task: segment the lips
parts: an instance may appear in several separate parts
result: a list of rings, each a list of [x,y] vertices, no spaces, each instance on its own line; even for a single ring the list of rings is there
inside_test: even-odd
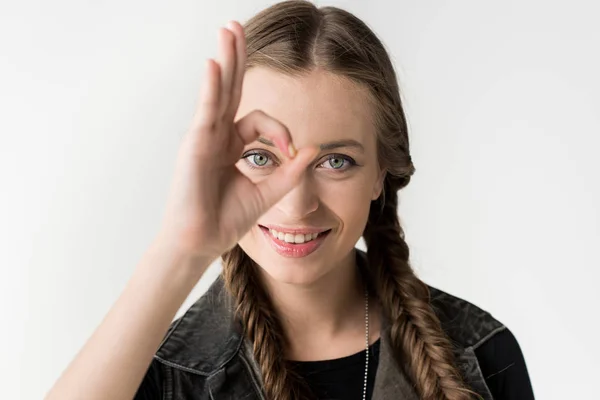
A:
[[[319,234],[316,238],[304,243],[289,243],[274,237],[266,226],[259,225],[259,226],[265,237],[273,249],[279,254],[285,257],[304,257],[314,252],[319,249],[324,241],[328,236],[331,231],[331,229],[325,231]]]

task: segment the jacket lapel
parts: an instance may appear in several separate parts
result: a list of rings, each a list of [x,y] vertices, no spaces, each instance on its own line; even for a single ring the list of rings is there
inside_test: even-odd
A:
[[[393,351],[391,346],[389,332],[390,326],[386,317],[382,315],[381,339],[380,344],[379,363],[376,375],[372,400],[419,400],[416,390],[410,380],[399,366],[393,356]],[[467,384],[485,400],[492,400],[491,394],[482,376],[476,356],[472,347],[463,348],[459,346],[454,349],[455,359],[460,370]]]
[[[379,362],[376,374],[372,400],[419,400],[413,385],[404,373],[394,358],[389,336],[389,324],[386,317],[382,317],[382,323],[380,337],[380,343]]]

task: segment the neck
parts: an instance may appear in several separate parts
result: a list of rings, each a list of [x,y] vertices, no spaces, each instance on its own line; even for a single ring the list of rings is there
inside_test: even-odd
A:
[[[349,354],[364,348],[365,316],[365,288],[356,264],[356,250],[353,249],[330,273],[310,285],[296,285],[283,283],[272,280],[268,275],[263,273],[263,280],[272,300],[275,310],[279,316],[284,332],[289,344],[288,357],[295,360],[309,359],[332,358]],[[373,320],[372,305],[370,302],[370,327]],[[338,343],[339,345],[332,347],[330,343]]]

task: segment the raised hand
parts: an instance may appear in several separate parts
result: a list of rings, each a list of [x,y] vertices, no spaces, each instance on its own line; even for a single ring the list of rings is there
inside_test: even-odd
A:
[[[196,110],[191,125],[182,142],[178,153],[175,172],[161,229],[160,236],[187,254],[201,256],[213,260],[229,249],[255,224],[259,217],[296,185],[301,176],[318,152],[317,147],[309,147],[295,151],[289,131],[283,124],[260,110],[255,110],[237,121],[233,121],[240,102],[246,57],[246,44],[242,26],[236,22],[229,22],[227,29],[220,28],[218,38],[218,56],[216,60],[208,59]],[[256,140],[260,135],[274,142],[289,159],[266,179],[254,183],[239,171],[235,165],[240,159],[244,146]]]

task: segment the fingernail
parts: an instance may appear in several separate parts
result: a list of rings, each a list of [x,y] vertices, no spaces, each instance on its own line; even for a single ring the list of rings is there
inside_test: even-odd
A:
[[[290,157],[290,158],[294,158],[297,152],[297,151],[294,146],[292,142],[290,142],[288,146],[288,153]]]

